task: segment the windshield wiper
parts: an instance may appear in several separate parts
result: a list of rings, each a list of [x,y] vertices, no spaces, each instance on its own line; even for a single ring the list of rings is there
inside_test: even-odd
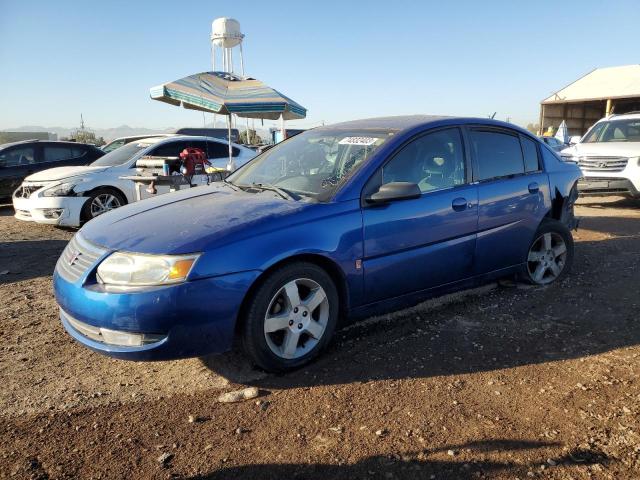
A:
[[[285,189],[276,186],[271,184],[261,183],[255,183],[255,182],[249,185],[245,185],[235,184],[235,186],[244,190],[247,189],[256,189],[265,191],[272,191],[276,193],[283,198],[289,200],[299,200],[300,197]]]

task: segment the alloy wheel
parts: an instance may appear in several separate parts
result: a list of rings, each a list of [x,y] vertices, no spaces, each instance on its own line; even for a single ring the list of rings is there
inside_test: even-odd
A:
[[[93,218],[106,212],[121,206],[121,202],[115,195],[108,193],[103,193],[96,196],[93,200],[90,206],[90,211],[92,219]]]
[[[539,236],[533,243],[529,251],[527,259],[527,267],[530,278],[536,283],[540,285],[545,285],[550,283],[557,279],[561,274],[565,267],[567,258],[567,246],[562,236],[554,232],[548,232]]]
[[[310,352],[318,343],[324,334],[329,318],[329,302],[326,292],[317,282],[306,278],[301,278],[290,281],[277,291],[271,300],[264,319],[264,333],[267,345],[274,354],[285,359],[297,359]]]

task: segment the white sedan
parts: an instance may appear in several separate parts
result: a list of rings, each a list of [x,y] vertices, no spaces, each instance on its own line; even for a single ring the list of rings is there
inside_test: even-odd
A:
[[[13,195],[13,203],[16,218],[21,220],[47,224],[76,227],[89,220],[105,212],[137,200],[134,182],[120,178],[131,174],[137,160],[143,156],[177,157],[184,148],[199,148],[207,152],[208,159],[214,167],[225,168],[228,161],[228,144],[225,140],[207,137],[168,135],[163,137],[147,138],[127,144],[105,155],[87,166],[54,168],[42,171],[27,177]],[[240,145],[232,144],[233,162],[236,168],[241,166],[257,155],[254,151]]]

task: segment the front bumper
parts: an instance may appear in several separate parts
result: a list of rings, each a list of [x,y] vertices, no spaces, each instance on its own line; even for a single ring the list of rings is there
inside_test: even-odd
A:
[[[590,196],[624,195],[624,196],[639,197],[640,192],[632,182],[628,178],[605,177],[595,177],[587,176],[578,181],[578,190],[581,195]]]
[[[583,177],[578,184],[579,193],[582,195],[592,196],[613,195],[621,195],[637,197],[640,196],[640,159],[633,157],[629,157],[622,171],[608,171],[605,169],[597,169],[587,166],[582,166]]]
[[[44,197],[33,194],[27,198],[12,196],[15,213],[15,218],[25,221],[33,221],[39,223],[64,226],[71,226],[76,227],[80,225],[81,213],[82,209],[89,197]]]
[[[244,272],[188,282],[181,284],[120,293],[105,292],[100,285],[91,280],[92,273],[73,283],[66,280],[56,271],[54,275],[54,291],[60,310],[61,321],[66,330],[76,341],[97,352],[121,359],[141,361],[168,360],[199,356],[227,351],[232,347],[237,316],[243,300],[250,286],[261,272],[257,271]],[[152,335],[159,340],[147,344],[136,346],[113,345],[99,339],[89,331],[89,327],[108,329],[113,331]]]

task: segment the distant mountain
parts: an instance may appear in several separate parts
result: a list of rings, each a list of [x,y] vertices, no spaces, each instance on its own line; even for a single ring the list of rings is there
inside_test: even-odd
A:
[[[172,127],[163,129],[153,129],[142,127],[133,127],[126,125],[122,125],[117,127],[101,129],[95,129],[88,127],[87,130],[94,132],[97,137],[103,137],[107,142],[116,138],[127,136],[139,135],[171,133],[175,132],[177,128]],[[9,132],[49,132],[57,134],[59,140],[68,136],[78,128],[52,127],[46,127],[29,125],[15,128],[0,129],[0,131]],[[267,128],[256,125],[257,133],[264,139],[270,138],[270,134]],[[246,127],[245,120],[240,120],[236,126],[242,132]],[[226,128],[222,121],[218,121],[217,128]],[[213,128],[213,123],[205,124],[205,128]],[[202,125],[193,125],[193,127],[202,128]]]
[[[88,128],[88,130],[93,131],[97,137],[102,137],[107,141],[120,137],[126,136],[167,133],[175,132],[175,128],[157,129],[152,129],[141,127],[133,127],[126,125],[122,125],[114,128],[98,129],[94,129]],[[69,136],[76,128],[53,127],[31,126],[20,126],[22,127],[4,129],[1,131],[21,132],[51,132],[57,134],[59,139]]]

